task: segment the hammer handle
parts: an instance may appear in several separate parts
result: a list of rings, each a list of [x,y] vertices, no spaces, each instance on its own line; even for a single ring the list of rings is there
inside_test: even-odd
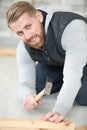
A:
[[[36,94],[35,101],[39,101],[42,97],[44,94],[45,89],[43,89],[37,96]]]

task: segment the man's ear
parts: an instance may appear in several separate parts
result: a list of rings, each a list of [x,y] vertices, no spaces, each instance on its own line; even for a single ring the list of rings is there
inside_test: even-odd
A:
[[[38,20],[42,23],[43,21],[43,16],[41,11],[37,10],[36,12],[36,16]]]

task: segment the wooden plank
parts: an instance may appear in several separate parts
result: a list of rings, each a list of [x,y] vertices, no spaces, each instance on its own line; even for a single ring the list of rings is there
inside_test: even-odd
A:
[[[0,48],[0,56],[16,56],[16,49],[12,48]]]
[[[75,129],[76,130],[87,130],[87,125],[85,126],[81,126]]]
[[[0,130],[75,130],[75,124],[72,122],[71,121],[68,125],[64,122],[56,124],[52,122],[38,120],[36,119],[22,119],[8,118],[0,118]]]
[[[23,128],[19,127],[21,128],[0,128],[0,130],[49,130],[47,129],[41,129],[37,128],[39,129],[35,128],[29,128],[31,129],[27,128]]]

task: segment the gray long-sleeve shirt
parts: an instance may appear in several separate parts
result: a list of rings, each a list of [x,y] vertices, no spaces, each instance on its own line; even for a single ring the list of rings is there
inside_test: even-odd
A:
[[[63,72],[64,77],[63,80],[64,82],[60,91],[57,97],[53,111],[59,112],[60,113],[65,116],[68,113],[72,106],[75,98],[81,86],[81,78],[83,74],[83,68],[85,65],[87,61],[87,26],[85,22],[81,20],[73,20],[72,22],[68,24],[68,25],[65,29],[62,36],[62,41],[61,39],[62,46],[66,53],[65,62]],[[17,49],[17,59],[19,74],[19,86],[20,84],[19,90],[19,94],[21,99],[23,100],[27,94],[32,93],[36,93],[36,81],[35,63],[31,58],[26,50],[22,41],[19,42]]]

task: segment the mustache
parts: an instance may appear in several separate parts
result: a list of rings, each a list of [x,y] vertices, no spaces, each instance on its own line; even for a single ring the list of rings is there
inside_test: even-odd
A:
[[[41,37],[38,35],[33,35],[25,40],[27,41],[25,42],[28,42],[33,41],[31,40],[37,37]]]
[[[39,35],[33,35],[29,38],[29,42],[30,41],[34,38],[38,36]]]

